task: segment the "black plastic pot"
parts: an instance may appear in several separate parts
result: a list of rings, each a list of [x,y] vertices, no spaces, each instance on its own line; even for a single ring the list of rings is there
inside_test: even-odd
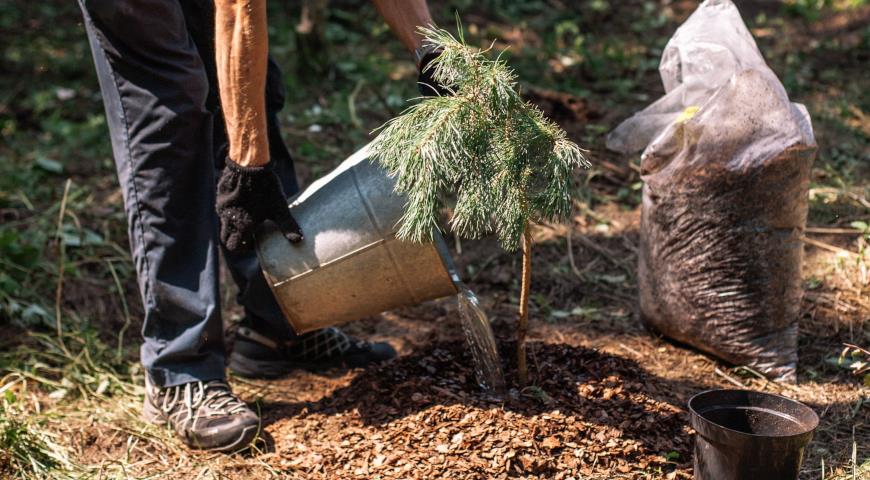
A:
[[[819,422],[819,418],[811,408],[797,401],[778,395],[745,390],[711,390],[696,395],[689,400],[692,426],[697,432],[694,456],[694,479],[701,480],[792,480],[797,478],[805,448]]]

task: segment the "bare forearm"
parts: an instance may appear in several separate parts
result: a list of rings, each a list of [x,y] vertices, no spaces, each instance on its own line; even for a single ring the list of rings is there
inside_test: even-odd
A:
[[[265,83],[267,67],[268,38],[266,16],[266,0],[215,0],[215,37],[216,59],[220,96],[229,142],[229,157],[241,166],[255,166],[267,164],[269,160],[265,113]]]
[[[431,25],[433,23],[426,0],[373,0],[375,6],[397,37],[409,51],[413,52],[421,46],[423,38],[417,31],[418,27]]]

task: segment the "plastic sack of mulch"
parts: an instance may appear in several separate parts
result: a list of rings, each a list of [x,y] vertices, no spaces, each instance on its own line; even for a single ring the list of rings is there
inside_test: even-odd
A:
[[[771,377],[794,382],[797,359],[797,325],[801,296],[802,235],[807,217],[809,175],[816,148],[809,116],[804,106],[791,103],[781,83],[767,65],[733,3],[728,0],[707,0],[693,13],[668,42],[659,67],[666,95],[622,123],[608,136],[607,145],[612,150],[628,153],[642,150],[641,171],[644,180],[638,277],[643,321],[656,331],[738,365],[747,365]]]

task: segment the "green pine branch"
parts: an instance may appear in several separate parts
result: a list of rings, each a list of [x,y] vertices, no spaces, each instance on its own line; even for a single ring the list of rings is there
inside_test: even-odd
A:
[[[519,94],[516,76],[501,58],[490,59],[485,51],[473,49],[443,29],[422,28],[427,42],[444,50],[431,66],[435,80],[450,87],[452,96],[425,98],[383,126],[381,132],[371,145],[370,153],[396,180],[396,189],[407,195],[408,201],[398,234],[399,238],[420,242],[429,241],[438,225],[439,212],[447,195],[456,199],[450,228],[461,237],[474,238],[495,232],[504,248],[512,251],[519,248],[523,234],[529,222],[562,219],[569,213],[571,205],[571,173],[577,166],[588,166],[580,148],[568,139],[560,127],[546,118],[538,108],[524,101]]]

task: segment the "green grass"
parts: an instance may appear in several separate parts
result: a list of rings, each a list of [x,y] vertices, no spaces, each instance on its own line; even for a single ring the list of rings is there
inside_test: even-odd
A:
[[[70,460],[68,450],[60,444],[55,436],[48,433],[39,416],[30,414],[26,407],[19,405],[20,402],[13,389],[23,381],[22,377],[7,377],[0,381],[0,444],[0,475],[4,478],[59,478],[68,476],[74,468]]]

